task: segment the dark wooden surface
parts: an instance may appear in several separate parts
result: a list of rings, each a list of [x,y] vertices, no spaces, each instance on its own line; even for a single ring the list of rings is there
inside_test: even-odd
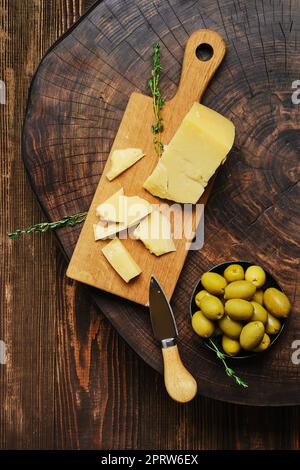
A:
[[[300,403],[300,367],[292,363],[292,343],[300,334],[299,304],[296,299],[299,258],[299,205],[293,204],[299,197],[299,135],[300,125],[298,107],[291,102],[292,84],[300,68],[300,45],[298,41],[300,24],[299,3],[291,4],[291,10],[280,10],[275,3],[261,4],[261,15],[258,3],[202,0],[197,2],[176,0],[169,2],[127,1],[107,0],[100,3],[45,56],[33,81],[24,130],[24,161],[34,190],[47,216],[54,221],[67,214],[88,209],[105,162],[131,92],[135,89],[147,94],[147,80],[151,66],[151,45],[157,40],[161,41],[164,67],[162,87],[171,96],[175,92],[180,75],[184,47],[189,36],[193,31],[206,27],[216,30],[224,36],[228,46],[228,53],[204,96],[204,103],[233,119],[236,126],[236,138],[234,148],[218,176],[205,216],[205,243],[201,250],[190,252],[172,298],[183,358],[198,381],[200,393],[209,397],[242,404],[271,405]],[[259,359],[234,363],[237,371],[250,385],[245,391],[228,379],[218,361],[191,330],[189,319],[189,300],[194,286],[203,272],[216,264],[231,259],[246,259],[267,267],[275,276],[291,298],[295,306],[288,326],[273,349]],[[152,333],[147,309],[97,290],[90,291],[99,307],[135,351],[159,372],[162,368],[161,354]],[[61,229],[56,233],[68,258],[72,255],[81,227]]]
[[[188,406],[180,406],[170,401],[163,390],[161,377],[142,361],[117,334],[100,312],[93,308],[85,287],[77,285],[64,277],[66,265],[51,235],[26,237],[10,243],[5,236],[6,230],[41,220],[42,215],[35,202],[24,173],[20,152],[20,132],[25,109],[27,90],[34,70],[48,46],[92,4],[87,1],[62,1],[0,0],[0,78],[6,81],[8,89],[7,106],[1,108],[1,256],[1,303],[0,338],[6,341],[8,353],[7,365],[0,365],[0,448],[176,448],[205,449],[290,448],[299,449],[299,408],[257,408],[232,405],[200,397]],[[292,2],[292,9],[282,10],[283,2],[270,2],[276,23],[286,14],[293,18],[292,12],[299,7],[299,2]],[[199,2],[204,19],[209,11],[216,13],[216,29],[222,29],[222,21],[217,2],[211,2],[211,9],[203,8],[207,2]],[[281,99],[275,96],[277,114],[288,119],[291,110],[280,107]],[[279,245],[277,249],[281,259],[290,266],[293,254],[288,255]],[[256,2],[257,17],[263,24],[262,2]],[[209,212],[210,228],[217,224],[213,206]],[[233,233],[231,243],[241,245],[241,237],[239,231]],[[293,281],[287,271],[284,276],[287,289]],[[247,13],[245,8],[241,27],[247,23]],[[246,160],[235,164],[241,167],[251,164]],[[287,208],[296,213],[295,205],[289,202]],[[215,197],[222,197],[222,182]],[[267,15],[264,23],[270,23],[273,15]],[[251,179],[248,172],[243,179],[250,184]],[[299,77],[290,72],[291,81]],[[278,57],[285,57],[284,47]],[[223,231],[221,235],[228,238],[228,232]]]

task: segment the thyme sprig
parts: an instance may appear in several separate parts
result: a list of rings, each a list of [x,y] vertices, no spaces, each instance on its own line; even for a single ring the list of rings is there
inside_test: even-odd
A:
[[[20,235],[32,233],[43,233],[49,230],[53,230],[67,226],[72,227],[83,222],[86,218],[87,212],[79,212],[72,215],[63,217],[61,220],[52,222],[44,222],[33,225],[22,229],[18,229],[12,232],[8,232],[8,236],[11,240],[20,236]]]
[[[214,341],[210,338],[209,339],[209,343],[211,344],[215,351],[217,356],[221,361],[224,365],[227,376],[231,377],[235,380],[238,385],[244,388],[248,388],[248,385],[244,380],[237,376],[234,370],[227,365],[226,361],[225,356],[218,348]]]
[[[154,135],[153,141],[156,153],[159,158],[163,151],[164,146],[161,140],[161,134],[164,128],[163,121],[161,115],[161,111],[164,105],[165,101],[161,95],[159,84],[160,84],[160,73],[162,70],[162,66],[160,62],[160,43],[153,44],[153,63],[151,73],[151,77],[148,81],[149,88],[150,88],[153,99],[153,108],[155,120],[155,123],[151,126],[151,130]]]

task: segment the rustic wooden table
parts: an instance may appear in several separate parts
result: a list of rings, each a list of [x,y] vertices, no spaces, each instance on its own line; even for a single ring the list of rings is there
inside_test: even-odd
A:
[[[65,278],[66,264],[51,234],[24,237],[14,241],[7,240],[7,230],[39,221],[43,218],[30,189],[21,159],[20,139],[28,89],[33,72],[47,48],[93,4],[93,0],[0,0],[0,79],[7,84],[7,105],[0,105],[1,193],[1,294],[0,339],[6,343],[7,360],[5,365],[0,365],[0,448],[5,449],[137,449],[300,449],[299,407],[287,408],[257,408],[231,405],[198,397],[190,405],[182,406],[172,403],[164,391],[162,378],[141,360],[116,333],[101,313],[92,306],[84,287]]]

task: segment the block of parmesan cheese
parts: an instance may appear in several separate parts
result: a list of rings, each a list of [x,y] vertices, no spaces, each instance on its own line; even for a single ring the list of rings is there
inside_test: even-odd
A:
[[[233,123],[228,119],[211,109],[198,103],[194,103],[191,109],[184,118],[179,128],[163,153],[154,170],[144,183],[143,187],[155,196],[181,203],[197,203],[210,179],[217,169],[225,160],[234,142],[235,130]]]
[[[140,148],[128,148],[126,149],[122,149],[113,151],[112,155],[110,160],[111,164],[109,171],[105,174],[109,181],[111,181],[133,165],[138,161],[145,155]]]
[[[115,238],[106,245],[102,250],[105,257],[110,264],[115,270],[123,279],[127,283],[132,279],[140,274],[142,271],[141,269],[135,261],[119,239]]]
[[[149,214],[146,218],[142,220],[135,230],[133,234],[135,238],[141,240],[149,251],[157,256],[160,256],[167,253],[176,251],[176,247],[172,238],[170,221],[168,217],[164,215],[158,210],[154,210],[151,214]]]

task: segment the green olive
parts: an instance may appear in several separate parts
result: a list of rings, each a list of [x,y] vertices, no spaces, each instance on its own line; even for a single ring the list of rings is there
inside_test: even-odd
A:
[[[192,320],[192,326],[194,330],[198,335],[202,337],[207,338],[213,335],[215,327],[214,323],[212,321],[205,317],[201,311],[198,311],[193,315]]]
[[[210,293],[205,290],[202,290],[196,294],[195,298],[195,302],[198,307],[200,307],[200,301],[204,296],[209,295],[207,296],[211,295]]]
[[[284,293],[279,290],[272,287],[267,289],[264,293],[264,304],[267,310],[273,315],[278,318],[286,318],[290,312],[291,308],[291,304],[288,298]]]
[[[242,266],[238,264],[231,264],[225,269],[223,274],[225,279],[228,281],[226,282],[231,282],[244,279],[244,270]]]
[[[270,345],[270,337],[265,333],[261,342],[254,350],[256,352],[262,352],[266,350]]]
[[[259,289],[261,290],[257,290],[254,295],[252,299],[253,301],[259,303],[257,304],[263,305],[263,294],[264,296],[263,290]]]
[[[242,323],[235,320],[233,320],[227,315],[225,315],[219,320],[218,325],[225,335],[233,339],[238,339],[242,330],[243,326],[243,324]]]
[[[224,307],[221,301],[218,297],[211,295],[207,296],[205,296],[201,299],[200,304],[200,308],[202,312],[208,319],[212,320],[216,320],[221,319],[224,313]]]
[[[227,335],[223,335],[222,340],[222,347],[225,353],[229,355],[230,356],[234,356],[238,354],[240,352],[241,348],[239,341],[226,336]]]
[[[231,299],[226,301],[225,306],[225,312],[229,315],[231,319],[244,321],[248,320],[252,317],[254,309],[252,304],[246,300],[242,299]]]
[[[224,298],[227,299],[244,299],[248,300],[248,299],[252,298],[256,290],[256,288],[253,283],[250,282],[246,280],[241,280],[239,281],[235,281],[229,284],[228,285],[225,289],[225,293]]]
[[[281,324],[279,320],[269,313],[268,314],[267,321],[265,326],[266,332],[268,335],[276,335],[279,331],[281,327]]]
[[[224,277],[223,277],[219,274],[211,272],[207,272],[203,274],[201,278],[201,282],[205,290],[212,294],[219,295],[224,294],[224,290],[227,284],[227,282]]]
[[[263,338],[265,331],[263,323],[259,321],[253,321],[255,322],[250,322],[245,325],[242,330],[240,336],[240,343],[243,349],[251,351],[255,349],[261,342]]]
[[[266,280],[266,275],[264,271],[261,267],[256,265],[251,265],[253,266],[248,267],[245,273],[245,278],[246,280],[251,282],[258,288],[260,288],[265,284]]]
[[[251,316],[251,321],[261,321],[264,325],[267,321],[267,318],[268,314],[267,310],[260,304],[254,301],[251,301],[254,311],[252,317]]]

